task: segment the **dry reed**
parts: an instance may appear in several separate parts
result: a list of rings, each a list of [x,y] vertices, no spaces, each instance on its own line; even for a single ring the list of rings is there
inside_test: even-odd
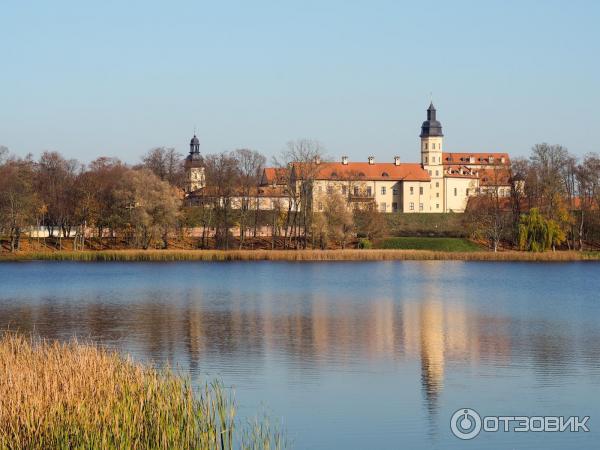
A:
[[[263,433],[255,439],[251,425],[237,427],[235,405],[231,397],[218,381],[195,391],[187,380],[176,376],[169,370],[158,370],[132,362],[113,352],[91,345],[83,345],[76,342],[64,343],[36,340],[12,333],[4,333],[0,340],[0,448],[21,449],[75,448],[224,449],[240,448],[244,449],[281,448],[284,444],[281,434],[266,422],[260,422]]]
[[[133,261],[150,262],[189,261],[374,261],[399,260],[451,260],[474,261],[571,261],[600,260],[600,252],[584,252],[572,251],[540,252],[504,251],[495,253],[487,251],[467,252],[455,252],[420,250],[387,250],[383,249],[363,250],[348,249],[348,250],[176,250],[129,250],[32,252],[0,253],[0,261],[23,261],[40,260],[63,261],[87,261],[91,262],[110,261],[133,262]]]

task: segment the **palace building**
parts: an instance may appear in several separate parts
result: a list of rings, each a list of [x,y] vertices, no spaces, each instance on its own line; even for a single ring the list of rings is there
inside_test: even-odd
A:
[[[369,156],[366,162],[352,162],[344,155],[339,162],[315,162],[292,163],[289,168],[265,168],[256,193],[261,209],[269,209],[277,202],[293,197],[288,190],[301,189],[303,184],[310,184],[313,210],[324,210],[326,199],[335,193],[346,199],[350,208],[372,202],[380,212],[431,213],[464,212],[471,197],[484,194],[492,190],[500,196],[509,196],[511,188],[510,171],[510,160],[507,153],[469,153],[447,152],[443,141],[442,124],[437,120],[435,107],[431,103],[427,111],[427,119],[422,123],[420,137],[420,162],[403,163],[397,155],[391,162],[376,162],[374,156]],[[198,141],[195,135],[190,144],[190,154],[186,161],[186,171],[188,182],[187,197],[192,200],[208,194],[210,189],[205,186],[204,170],[201,166]]]

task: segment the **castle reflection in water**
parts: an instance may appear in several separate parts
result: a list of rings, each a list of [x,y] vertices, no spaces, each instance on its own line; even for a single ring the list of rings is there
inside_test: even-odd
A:
[[[410,361],[420,362],[423,399],[430,415],[435,415],[438,398],[444,387],[445,372],[449,363],[474,364],[487,361],[504,367],[519,358],[533,358],[537,363],[558,366],[577,352],[596,352],[582,359],[598,361],[597,346],[580,349],[570,333],[561,334],[561,329],[554,329],[552,336],[531,332],[532,323],[486,314],[468,307],[466,303],[459,301],[443,302],[444,294],[441,287],[427,285],[399,303],[391,297],[372,298],[364,302],[331,302],[327,297],[314,294],[296,305],[293,300],[266,293],[260,300],[234,295],[227,307],[220,308],[212,299],[205,300],[201,290],[189,290],[175,304],[160,292],[145,292],[143,301],[125,304],[87,299],[79,305],[48,298],[34,304],[0,303],[0,327],[32,331],[44,337],[65,339],[74,336],[88,338],[123,349],[142,359],[170,363],[194,373],[202,369],[203,361],[216,355],[223,360],[244,360],[243,370],[249,373],[260,371],[266,354],[273,354],[284,363],[317,377],[320,365],[351,365],[356,361],[383,360],[395,363]]]

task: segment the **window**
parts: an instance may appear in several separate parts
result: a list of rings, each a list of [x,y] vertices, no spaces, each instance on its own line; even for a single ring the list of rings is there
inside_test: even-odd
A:
[[[358,186],[354,186],[354,195],[357,196],[359,195],[359,190]]]
[[[413,195],[414,193],[414,187],[411,186],[410,189],[410,195]]]
[[[439,209],[439,204],[436,204],[436,209]]]
[[[346,185],[342,185],[341,190],[342,188],[342,194],[345,195],[347,194],[347,189]]]
[[[409,206],[409,210],[414,211],[414,202],[410,202]]]
[[[423,195],[423,187],[419,187],[419,194],[422,195]]]
[[[396,187],[394,187],[393,190],[393,195],[398,195],[399,193],[399,189]]]
[[[420,203],[419,206],[419,211],[423,211],[423,203]]]
[[[435,188],[439,188],[439,182],[436,182],[435,186],[437,187]]]
[[[382,175],[382,177],[389,177],[389,174],[386,172],[384,172],[380,175]]]
[[[439,192],[436,192],[436,198],[439,198]]]
[[[392,204],[392,208],[395,213],[397,210],[397,202],[393,202]]]
[[[429,149],[428,148],[428,143],[425,143],[425,150]]]
[[[323,210],[323,204],[324,203],[320,202],[318,204],[318,210],[321,211]]]
[[[469,196],[469,190],[467,187],[466,192],[466,196]]]
[[[372,194],[372,190],[371,186],[368,186],[366,190],[367,194],[367,196],[371,196]]]
[[[457,188],[454,188],[454,195],[456,198],[457,194]],[[468,192],[468,189],[467,190]]]
[[[385,202],[381,202],[383,203],[380,203],[380,212],[386,212],[387,206]]]
[[[428,171],[430,176],[432,175],[432,170],[430,170]]]
[[[386,195],[386,188],[387,187],[383,186],[381,188],[381,195]]]
[[[432,143],[432,149],[436,150],[435,149],[435,143]]]
[[[439,172],[437,169],[435,172],[436,177],[439,176]]]
[[[333,194],[333,186],[329,185],[327,187],[327,194],[329,195]]]
[[[425,160],[426,165],[428,162],[428,158],[426,155]]]

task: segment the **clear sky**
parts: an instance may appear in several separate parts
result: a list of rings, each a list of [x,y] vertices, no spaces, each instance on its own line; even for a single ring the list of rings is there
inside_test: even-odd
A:
[[[0,7],[0,143],[19,155],[53,149],[86,162],[100,155],[117,156],[128,162],[136,162],[141,154],[153,146],[172,146],[185,153],[195,126],[201,141],[202,153],[250,147],[271,156],[279,153],[288,140],[305,137],[320,140],[333,158],[345,154],[352,160],[364,160],[372,153],[378,161],[390,161],[396,153],[406,162],[419,160],[418,136],[431,93],[444,129],[447,151],[507,151],[514,155],[526,155],[533,144],[543,141],[562,144],[578,155],[600,150],[596,134],[600,126],[600,1],[408,1],[193,1],[3,1]]]

